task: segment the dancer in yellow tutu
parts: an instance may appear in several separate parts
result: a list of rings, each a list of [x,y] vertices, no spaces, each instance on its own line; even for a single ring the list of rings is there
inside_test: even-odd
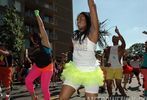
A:
[[[62,78],[64,81],[59,98],[59,100],[69,100],[73,93],[77,90],[80,85],[84,86],[85,89],[86,99],[90,100],[94,100],[97,99],[99,86],[102,86],[103,84],[104,79],[102,70],[100,69],[99,64],[95,56],[96,43],[98,42],[100,38],[99,27],[98,17],[97,15],[96,6],[94,2],[94,0],[87,0],[89,5],[90,13],[88,12],[82,12],[78,15],[77,20],[77,24],[78,28],[79,29],[74,32],[72,40],[73,44],[73,61],[70,62],[66,64],[62,74]]]

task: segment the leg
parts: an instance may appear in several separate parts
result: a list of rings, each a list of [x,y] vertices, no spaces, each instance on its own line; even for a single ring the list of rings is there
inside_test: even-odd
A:
[[[131,84],[134,73],[133,71],[130,75],[129,84]]]
[[[51,72],[45,71],[47,72],[42,72],[41,79],[41,88],[44,96],[44,100],[50,100],[50,96],[49,87],[51,79],[53,72],[49,71]]]
[[[139,75],[139,72],[136,76],[136,77],[138,81],[138,85],[141,86]]]
[[[35,64],[34,63],[33,67],[27,76],[25,80],[26,87],[30,94],[31,94],[33,100],[36,96],[35,95],[35,93],[33,83],[35,79],[41,75],[41,73],[39,69],[37,68]]]
[[[134,71],[134,73],[137,79],[139,87],[140,86],[141,86],[139,75],[140,73],[140,69],[139,68],[135,68]]]
[[[112,96],[112,86],[113,80],[106,80],[107,88],[107,92],[108,90],[109,97]]]
[[[85,100],[98,100],[98,96],[99,86],[97,85],[94,85],[90,86],[85,86],[86,97]]]
[[[9,68],[5,68],[5,70],[3,70],[5,73],[4,77],[5,75],[3,82],[3,84],[6,89],[6,99],[9,99],[10,97],[11,88],[12,78],[12,67],[7,67]]]
[[[106,77],[106,82],[107,90],[110,98],[112,95],[112,84],[115,82],[113,81],[114,75],[114,69],[109,67],[108,68],[106,71],[107,71],[106,74],[107,72]]]
[[[70,98],[76,90],[72,87],[68,85],[63,85],[59,96],[59,100],[69,100]]]
[[[129,74],[124,74],[124,87],[122,87],[126,90],[127,90],[126,88],[127,82],[128,84]]]
[[[121,79],[117,79],[115,80],[116,82],[116,86],[118,87],[119,91],[121,94],[121,95],[126,96],[126,92],[125,94],[124,90],[121,85]]]
[[[115,83],[116,83],[114,79],[112,82],[112,88],[115,88],[115,91],[117,91],[117,87]]]
[[[55,73],[56,74],[54,70],[51,80],[53,89],[54,88],[55,88],[56,77]]]

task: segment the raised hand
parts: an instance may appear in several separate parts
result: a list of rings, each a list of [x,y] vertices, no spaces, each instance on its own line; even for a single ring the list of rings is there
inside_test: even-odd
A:
[[[34,10],[35,16],[39,16],[39,10]]]
[[[99,22],[98,18],[96,6],[94,0],[88,0],[89,10],[90,10],[91,24],[91,28],[89,36],[90,40],[91,40],[95,43],[97,43],[98,39],[100,38],[99,33],[99,24],[98,20]]]
[[[147,31],[146,31],[141,32],[147,35]]]
[[[116,25],[115,32],[118,33],[119,33],[119,30]]]
[[[121,47],[124,48],[126,47],[126,44],[124,39],[119,31],[119,30],[116,25],[115,31],[118,35],[118,38],[122,43]]]

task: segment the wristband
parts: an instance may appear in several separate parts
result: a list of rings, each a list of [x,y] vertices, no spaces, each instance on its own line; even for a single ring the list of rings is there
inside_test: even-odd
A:
[[[35,16],[39,16],[39,10],[34,10]]]

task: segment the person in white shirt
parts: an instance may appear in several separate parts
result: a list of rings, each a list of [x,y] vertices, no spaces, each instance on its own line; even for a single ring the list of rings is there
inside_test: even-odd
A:
[[[60,93],[59,100],[69,100],[73,93],[77,90],[80,85],[84,86],[86,94],[86,100],[95,100],[97,99],[99,86],[102,86],[103,84],[104,79],[102,70],[100,68],[98,65],[97,60],[95,56],[96,44],[100,38],[99,26],[97,13],[96,10],[96,6],[94,2],[94,0],[87,0],[89,5],[90,13],[88,12],[81,12],[77,18],[77,23],[78,29],[73,35],[72,41],[73,43],[73,61],[66,64],[65,65],[65,69],[64,69],[62,74],[62,78],[64,81],[62,88]]]
[[[106,73],[106,78],[107,88],[109,96],[110,98],[113,94],[112,91],[112,87],[113,79],[115,79],[115,81],[116,85],[119,90],[121,94],[121,95],[126,96],[127,96],[125,92],[124,91],[124,90],[121,85],[122,75],[123,77],[123,71],[122,67],[121,60],[124,54],[126,45],[125,41],[121,35],[117,27],[115,28],[115,32],[116,32],[118,36],[115,36],[115,34],[112,38],[113,46],[110,46],[105,49],[104,52],[105,55],[103,56],[106,58],[106,62],[105,67],[108,67],[106,71],[107,75]],[[119,41],[121,41],[121,45],[118,45]]]

